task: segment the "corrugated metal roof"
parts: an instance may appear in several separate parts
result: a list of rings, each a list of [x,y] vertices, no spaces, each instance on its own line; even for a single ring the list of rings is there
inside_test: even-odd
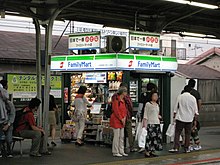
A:
[[[178,66],[177,73],[187,78],[202,79],[220,79],[220,72],[219,72],[208,67],[203,65],[193,65],[183,64],[179,64]]]
[[[35,60],[36,58],[36,51],[35,34],[29,33],[12,32],[0,31],[0,60],[1,58],[8,59],[14,59]],[[53,52],[55,54],[61,55],[62,54],[67,54],[68,52],[68,38],[65,36],[63,36],[56,48]],[[53,36],[53,44],[54,46],[57,42],[60,36]],[[44,35],[42,35],[41,40],[41,48],[43,51],[44,47]]]

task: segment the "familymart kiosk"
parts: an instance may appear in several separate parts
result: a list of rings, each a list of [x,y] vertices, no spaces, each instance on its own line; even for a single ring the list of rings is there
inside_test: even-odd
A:
[[[88,89],[86,95],[89,101],[91,101],[100,104],[100,111],[93,112],[93,110],[89,110],[88,119],[90,122],[85,130],[85,139],[92,141],[100,141],[102,140],[108,142],[111,137],[104,137],[105,133],[110,135],[108,119],[107,119],[104,114],[105,109],[111,97],[117,90],[119,86],[122,82],[128,84],[128,91],[134,105],[134,110],[137,111],[141,93],[146,92],[146,85],[151,82],[157,85],[160,97],[160,107],[164,122],[165,127],[168,127],[170,120],[170,89],[171,84],[170,82],[171,78],[170,73],[177,71],[177,62],[176,58],[162,56],[158,56],[116,53],[111,53],[109,54],[76,55],[62,56],[53,56],[51,60],[51,71],[57,71],[62,72],[62,86],[63,110],[62,123],[64,126],[61,139],[69,139],[74,138],[74,128],[68,127],[68,124],[73,125],[70,120],[70,115],[68,107],[74,100],[77,91],[80,85],[85,85]],[[67,133],[67,129],[71,129],[71,133]],[[70,107],[70,111],[74,109]]]

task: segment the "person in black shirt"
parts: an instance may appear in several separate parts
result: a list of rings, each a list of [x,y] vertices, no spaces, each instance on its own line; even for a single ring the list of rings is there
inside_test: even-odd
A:
[[[50,127],[50,132],[52,139],[52,140],[51,144],[54,146],[56,146],[55,140],[56,130],[56,114],[55,114],[57,110],[57,105],[55,104],[55,100],[54,96],[50,94],[49,97],[49,120],[48,120]]]
[[[201,109],[202,102],[200,94],[197,90],[193,89],[195,88],[196,81],[194,79],[190,79],[188,83],[188,84],[192,89],[190,93],[192,94],[190,95],[192,95],[196,98],[198,107],[199,112]]]
[[[199,123],[197,118],[194,118],[192,127],[191,138],[191,143],[190,150],[201,150],[202,146],[201,148],[199,136],[198,134],[200,127]],[[192,89],[190,93],[192,95],[196,98],[198,109],[199,112],[201,110],[202,102],[200,94],[197,90],[194,89],[196,84],[196,81],[194,79],[190,79],[188,83],[188,84]],[[193,139],[196,146],[194,147],[192,146],[193,142]]]

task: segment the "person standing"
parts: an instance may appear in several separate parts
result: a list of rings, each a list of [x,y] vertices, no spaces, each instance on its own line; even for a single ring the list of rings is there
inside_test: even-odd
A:
[[[74,108],[75,106],[75,110],[74,114],[76,119],[76,128],[77,134],[76,132],[77,140],[75,144],[80,146],[83,145],[82,139],[83,135],[84,127],[85,129],[85,124],[87,113],[87,106],[92,106],[92,104],[88,102],[88,101],[85,96],[86,90],[87,92],[87,87],[85,86],[80,86],[80,88],[78,90],[77,94],[73,103]]]
[[[39,127],[37,127],[34,116],[34,112],[38,110],[38,108],[41,103],[41,102],[38,98],[34,98],[28,103],[30,104],[26,107],[25,107],[23,111],[24,115],[23,114],[18,124],[18,126],[15,131],[17,135],[27,139],[32,139],[32,145],[30,151],[30,156],[37,157],[41,157],[43,153],[43,155],[51,155],[51,152],[48,151],[47,146],[46,140],[45,131],[43,128]]]
[[[124,96],[124,99],[127,110],[126,120],[125,129],[125,136],[126,134],[125,138],[125,140],[127,136],[128,137],[129,147],[130,148],[130,152],[134,152],[138,150],[134,147],[134,137],[132,131],[132,122],[133,108],[133,104],[130,96],[128,94]],[[120,87],[126,87],[127,89],[127,84],[123,83],[122,84],[121,82]],[[114,98],[118,96],[118,93],[115,93],[112,98]]]
[[[141,102],[143,105],[140,116],[141,117],[141,121],[143,121],[145,108],[146,103],[151,101],[151,92],[153,91],[157,91],[157,87],[156,85],[152,83],[148,83],[147,86],[147,91],[141,94],[140,104]],[[145,151],[145,148],[139,148],[141,149],[137,152],[141,153]]]
[[[155,153],[154,153],[156,150],[159,151],[163,149],[162,144],[162,135],[160,125],[160,119],[162,118],[159,114],[159,106],[157,102],[158,100],[158,94],[156,91],[152,91],[150,95],[150,101],[146,103],[145,108],[143,119],[143,128],[146,128],[148,133],[147,134],[146,138],[145,153],[145,157],[156,157]]]
[[[7,123],[8,118],[6,106],[5,102],[9,99],[7,98],[9,98],[2,85],[1,83],[0,86],[0,157],[2,157],[2,144],[5,140],[5,136],[4,129],[5,123]]]
[[[112,97],[112,112],[110,120],[110,125],[113,129],[114,136],[113,139],[112,150],[113,156],[117,157],[128,156],[128,154],[125,154],[124,147],[124,127],[125,129],[127,111],[125,101],[124,99],[127,94],[127,88],[123,86],[118,88],[118,94],[116,97]]]
[[[148,83],[147,86],[147,91],[141,94],[140,104],[141,102],[143,105],[141,115],[141,119],[142,121],[144,117],[145,107],[146,103],[151,101],[151,92],[153,91],[157,91],[157,86],[156,85],[152,83]]]
[[[184,88],[184,93],[179,96],[178,96],[176,104],[174,108],[174,117],[176,121],[176,125],[174,141],[174,145],[173,149],[169,150],[169,152],[174,153],[179,151],[180,144],[179,140],[181,132],[185,129],[185,142],[184,144],[185,152],[188,153],[190,152],[189,146],[190,144],[190,140],[192,124],[194,117],[196,117],[199,115],[196,101],[195,97],[190,94],[191,90],[192,90],[190,86],[188,85],[187,84]]]
[[[55,140],[56,132],[56,117],[57,105],[56,105],[54,96],[50,94],[49,97],[49,115],[48,122],[50,126],[50,134],[52,139],[51,144],[51,145],[56,146]]]
[[[10,99],[6,99],[5,103],[8,117],[8,119],[4,124],[3,130],[5,134],[5,139],[7,146],[7,156],[8,158],[12,158],[13,157],[11,147],[13,136],[13,125],[15,117],[15,109],[14,104],[10,101],[8,100]],[[8,89],[7,81],[5,80],[1,80],[0,83],[3,87],[4,92],[8,97],[7,87]]]
[[[191,139],[191,143],[192,145],[192,141],[193,139],[196,146],[193,147],[193,146],[190,147],[192,151],[193,150],[201,150],[202,148],[200,144],[199,134],[199,130],[200,128],[198,118],[194,118],[192,128]],[[192,95],[196,98],[197,103],[198,111],[200,111],[202,106],[202,102],[200,94],[195,88],[194,90],[196,83],[197,82],[193,79],[190,79],[188,83],[188,84],[191,88],[192,89],[190,93]]]

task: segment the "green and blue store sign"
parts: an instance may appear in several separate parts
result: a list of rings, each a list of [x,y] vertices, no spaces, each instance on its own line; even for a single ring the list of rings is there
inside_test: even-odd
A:
[[[53,56],[51,60],[51,70],[54,71],[87,71],[92,70],[90,71],[99,70],[121,70],[152,71],[161,71],[165,72],[170,71],[176,71],[178,66],[176,58],[171,57],[159,56],[144,55],[124,54],[96,54],[94,55],[82,55],[60,56]]]

